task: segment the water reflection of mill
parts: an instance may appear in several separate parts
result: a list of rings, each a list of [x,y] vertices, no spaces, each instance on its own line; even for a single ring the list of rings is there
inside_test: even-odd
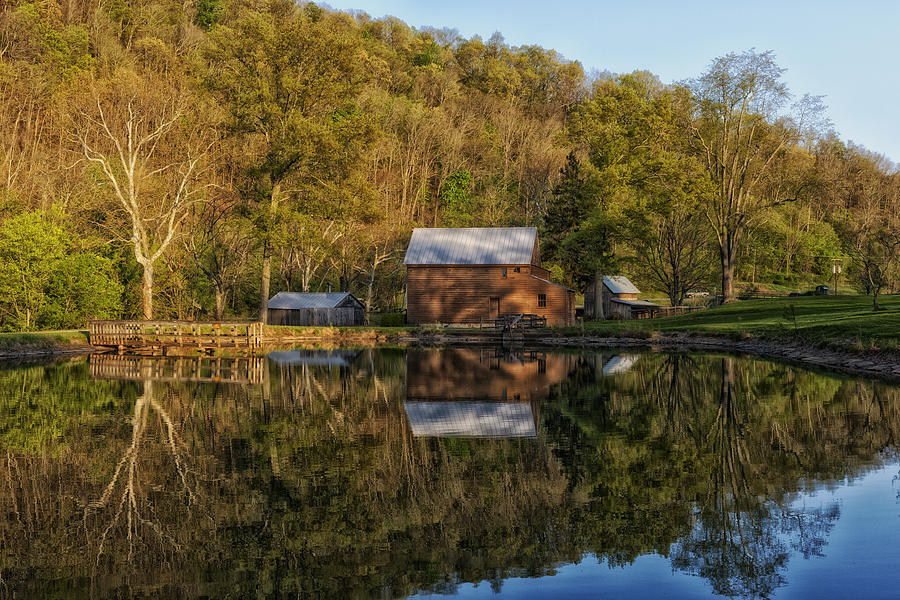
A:
[[[460,437],[493,438],[536,437],[539,420],[540,401],[548,396],[551,386],[564,380],[575,368],[576,358],[572,355],[523,350],[516,351],[499,348],[455,348],[438,351],[410,350],[407,354],[407,396],[404,409],[414,435],[418,437]],[[599,357],[598,370],[605,376],[626,372],[638,358],[634,355],[618,355],[605,362]]]

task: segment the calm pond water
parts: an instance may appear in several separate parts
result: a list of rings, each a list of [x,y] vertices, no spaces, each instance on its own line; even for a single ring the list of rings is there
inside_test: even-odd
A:
[[[291,351],[254,359],[151,359],[103,357],[0,369],[0,597],[7,598],[370,598],[440,597],[481,598],[900,598],[900,458],[900,387],[829,375],[770,362],[724,356],[644,353],[557,353],[469,348],[438,350]]]

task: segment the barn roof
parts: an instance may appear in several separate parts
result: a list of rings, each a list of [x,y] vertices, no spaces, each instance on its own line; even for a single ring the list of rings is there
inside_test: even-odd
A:
[[[605,286],[614,294],[639,294],[640,290],[625,276],[603,276],[602,281]]]
[[[417,228],[413,231],[404,262],[408,265],[425,265],[446,264],[450,265],[515,264],[531,264],[538,231],[533,227],[508,227],[506,228]]]
[[[351,294],[347,292],[309,293],[287,292],[280,292],[269,300],[268,305],[268,309],[296,310],[297,309],[314,309],[335,308],[345,300],[348,296],[358,303],[359,301]]]

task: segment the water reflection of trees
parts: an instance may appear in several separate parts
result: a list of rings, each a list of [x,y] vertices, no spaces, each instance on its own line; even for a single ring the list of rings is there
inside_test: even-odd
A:
[[[132,564],[135,553],[153,555],[172,562],[183,545],[190,543],[193,533],[185,526],[188,521],[196,522],[200,475],[195,468],[192,454],[179,433],[180,427],[173,420],[169,407],[177,406],[178,400],[173,388],[146,380],[142,392],[134,401],[130,437],[126,442],[109,481],[98,498],[87,503],[83,515],[83,529],[90,554],[95,556],[98,569],[105,558],[114,565],[124,555],[126,563]],[[177,523],[159,515],[181,514]]]
[[[791,550],[810,557],[821,553],[838,512],[835,506],[798,509],[793,501],[814,479],[837,480],[878,464],[880,452],[893,446],[900,419],[897,388],[860,381],[833,379],[773,363],[686,355],[642,355],[627,372],[604,377],[605,356],[566,357],[576,367],[563,382],[544,391],[538,440],[414,439],[402,413],[408,365],[404,351],[362,351],[343,366],[315,364],[270,365],[263,385],[89,381],[83,362],[0,372],[0,440],[6,457],[0,463],[0,570],[5,584],[28,595],[43,583],[65,578],[70,586],[92,586],[101,595],[128,590],[170,596],[221,595],[403,596],[417,589],[452,590],[458,582],[486,580],[498,588],[506,577],[543,575],[590,552],[616,566],[653,551],[670,557],[674,568],[705,577],[719,594],[763,598],[783,583]]]
[[[650,551],[670,556],[673,567],[707,578],[718,594],[746,597],[767,597],[783,582],[790,549],[806,557],[820,554],[839,512],[836,505],[797,509],[792,501],[816,479],[837,480],[878,464],[881,451],[893,446],[900,419],[897,389],[891,386],[823,377],[801,370],[765,362],[680,355],[645,356],[631,372],[610,380],[597,376],[597,359],[585,361],[544,410],[548,430],[568,474],[574,497],[582,497],[588,514],[582,521],[587,548],[612,564],[621,564]],[[637,522],[643,524],[635,536],[628,527]]]
[[[755,398],[748,393],[738,394],[735,383],[735,359],[721,358],[721,388],[717,410],[706,435],[704,451],[714,458],[706,493],[699,505],[699,518],[689,533],[674,544],[671,558],[673,566],[708,579],[716,593],[733,597],[767,597],[785,582],[783,571],[789,556],[789,545],[807,557],[820,554],[827,534],[840,514],[836,506],[793,509],[788,498],[770,499],[753,491],[751,483],[760,479],[759,462],[767,458],[749,443],[753,436],[746,429],[751,426],[749,416]]]

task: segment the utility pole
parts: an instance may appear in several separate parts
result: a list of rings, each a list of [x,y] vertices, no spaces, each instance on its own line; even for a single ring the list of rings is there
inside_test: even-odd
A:
[[[832,264],[833,280],[833,289],[832,294],[836,296],[838,288],[837,285],[838,281],[838,277],[842,272],[841,258],[832,258],[833,266]]]

